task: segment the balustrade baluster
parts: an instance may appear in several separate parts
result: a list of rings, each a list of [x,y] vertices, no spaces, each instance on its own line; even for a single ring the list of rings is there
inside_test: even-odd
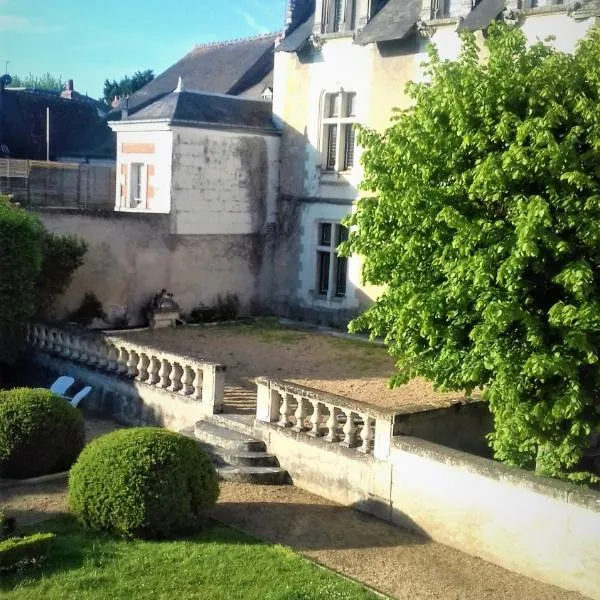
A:
[[[128,352],[128,359],[126,364],[127,366],[127,376],[130,378],[134,378],[138,375],[138,371],[137,366],[139,361],[139,357],[136,352],[130,349]]]
[[[87,351],[87,358],[86,363],[90,366],[94,366],[98,363],[97,350],[97,346],[95,340],[91,339],[85,340]]]
[[[39,344],[38,344],[40,349],[46,349],[46,344],[47,336],[46,332],[45,327],[41,326],[39,333]]]
[[[109,372],[117,372],[118,368],[118,363],[119,351],[117,347],[110,343],[109,342],[107,352],[107,363],[105,368]]]
[[[298,432],[302,432],[308,430],[304,423],[304,421],[308,413],[307,414],[306,400],[301,396],[295,396],[297,403],[297,408],[294,415],[296,419],[296,423],[292,430]]]
[[[124,347],[120,347],[118,356],[117,361],[117,373],[120,375],[124,375],[128,373],[128,367],[129,353]]]
[[[148,368],[150,363],[150,359],[148,357],[145,353],[140,353],[137,367],[138,371],[138,379],[145,382],[148,380],[149,376]]]
[[[165,389],[169,387],[170,383],[170,375],[172,367],[169,361],[165,359],[161,359],[161,367],[159,371],[160,383],[160,387]]]
[[[80,350],[79,337],[75,334],[70,334],[70,343],[71,351],[70,350],[71,357],[70,355],[71,360],[78,362],[80,357]]]
[[[157,385],[160,381],[159,371],[161,366],[159,359],[154,356],[150,356],[150,362],[148,367],[148,371],[149,377],[147,382],[151,385]]]
[[[314,437],[320,437],[324,435],[320,431],[320,424],[322,415],[321,404],[318,400],[310,400],[313,410],[310,420],[312,427],[308,434],[309,436]]]
[[[280,408],[280,419],[278,423],[278,426],[286,428],[291,427],[291,423],[289,418],[291,414],[290,400],[291,394],[285,393],[287,392],[282,392],[282,402]]]
[[[171,382],[168,389],[173,392],[177,392],[182,389],[183,385],[181,381],[183,374],[183,369],[179,363],[174,362],[172,366],[171,375]]]
[[[338,424],[337,417],[339,409],[332,405],[328,405],[329,413],[329,417],[327,423],[328,432],[324,439],[329,442],[338,442],[340,438],[338,430]]]
[[[354,422],[353,412],[348,409],[342,409],[346,417],[346,422],[343,427],[344,437],[343,441],[341,442],[345,447],[351,448],[356,445],[356,438],[357,430],[356,426]]]
[[[108,363],[108,358],[109,348],[103,338],[97,342],[96,347],[97,365],[96,365],[98,369],[106,370]]]
[[[185,396],[189,396],[195,391],[193,386],[195,374],[193,369],[187,365],[183,367],[183,375],[181,380],[182,386],[182,394]]]
[[[362,442],[358,450],[363,453],[367,454],[371,453],[371,441],[374,435],[374,431],[372,423],[372,419],[367,414],[363,414],[361,417],[364,423],[362,428],[360,432],[360,437]]]
[[[203,367],[197,365],[194,370],[195,370],[195,376],[193,382],[194,393],[194,398],[198,400],[202,400],[203,378],[204,376]]]

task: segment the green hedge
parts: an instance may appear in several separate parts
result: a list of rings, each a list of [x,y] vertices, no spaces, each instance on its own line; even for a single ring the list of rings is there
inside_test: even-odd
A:
[[[205,521],[207,509],[215,503],[219,494],[217,474],[208,457],[193,440],[160,428],[135,428],[116,431],[95,440],[86,447],[71,470],[69,481],[69,507],[84,525],[97,530],[106,530],[125,537],[163,538],[195,530]]]
[[[42,559],[47,553],[56,535],[51,533],[37,533],[23,537],[15,537],[9,538],[0,542],[0,571],[14,569]]]
[[[84,445],[85,437],[84,422],[80,412],[63,399],[44,389],[19,388],[0,392],[0,476],[8,478],[20,478],[34,477],[67,470],[74,462]]]
[[[42,250],[41,245],[44,229],[38,218],[34,215],[9,203],[6,197],[0,196],[0,362],[12,362],[15,357],[24,322],[34,314],[34,287],[42,264]]]

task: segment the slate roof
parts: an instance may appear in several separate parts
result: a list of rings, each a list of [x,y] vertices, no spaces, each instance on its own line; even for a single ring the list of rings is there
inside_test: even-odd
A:
[[[276,49],[277,52],[283,51],[284,52],[296,52],[302,49],[308,40],[313,30],[315,19],[314,11],[308,18],[295,29],[286,35],[285,37]]]
[[[259,89],[256,85],[272,75],[274,64],[274,43],[279,34],[272,33],[255,37],[218,43],[195,46],[193,50],[130,97],[128,105],[130,114],[174,90],[180,76],[186,88],[215,93],[237,95],[243,94],[252,88],[256,88],[256,99],[260,99],[260,94],[266,85]]]
[[[422,0],[389,0],[384,4],[376,15],[372,17],[355,39],[355,43],[362,45],[379,42],[398,40],[404,39],[413,29],[421,13],[422,7]]]
[[[10,158],[41,160],[46,159],[46,107],[50,107],[50,159],[67,156],[81,158],[115,160],[115,136],[107,124],[105,115],[97,109],[97,103],[86,97],[67,99],[56,93],[26,89],[8,89],[4,90],[0,89],[0,145],[7,145]]]
[[[483,0],[474,8],[473,8],[465,18],[460,21],[457,30],[460,31],[465,30],[474,31],[486,29],[491,23],[504,9],[506,4],[506,0]]]
[[[268,102],[238,97],[230,95],[213,94],[199,91],[179,91],[175,90],[143,108],[124,119],[122,123],[145,121],[164,121],[176,125],[181,125],[254,130],[269,133],[278,134],[279,130],[275,125],[272,119],[272,105]]]

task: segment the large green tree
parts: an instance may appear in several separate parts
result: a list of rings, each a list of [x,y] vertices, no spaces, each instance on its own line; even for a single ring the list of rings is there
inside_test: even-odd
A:
[[[382,134],[363,129],[358,137],[364,148],[365,196],[349,223],[355,227],[343,251],[364,256],[363,276],[366,282],[387,286],[381,297],[350,326],[385,338],[397,363],[396,385],[420,374],[441,388],[455,390],[484,388],[496,425],[490,440],[497,458],[518,466],[537,469],[538,473],[577,480],[592,479],[581,458],[600,426],[600,32],[594,29],[572,56],[540,43],[529,47],[522,31],[494,23],[489,29],[484,50],[479,50],[472,34],[464,35],[459,59],[442,62],[433,48],[423,82],[408,85],[412,106],[396,114],[394,124]]]
[[[102,100],[110,106],[115,97],[125,97],[132,94],[154,79],[154,74],[152,70],[148,69],[143,71],[137,71],[131,76],[126,75],[119,81],[106,79],[104,83]]]

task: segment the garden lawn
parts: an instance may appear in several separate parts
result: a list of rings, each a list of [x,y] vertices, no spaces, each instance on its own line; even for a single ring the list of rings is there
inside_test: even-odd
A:
[[[176,541],[126,541],[83,530],[71,517],[44,522],[35,531],[49,531],[58,534],[53,549],[42,567],[25,569],[19,573],[0,578],[0,595],[8,600],[62,600],[66,598],[126,600],[149,598],[158,599],[267,600],[374,600],[376,596],[360,586],[323,569],[281,546],[268,545],[223,525],[212,523],[202,534]]]

